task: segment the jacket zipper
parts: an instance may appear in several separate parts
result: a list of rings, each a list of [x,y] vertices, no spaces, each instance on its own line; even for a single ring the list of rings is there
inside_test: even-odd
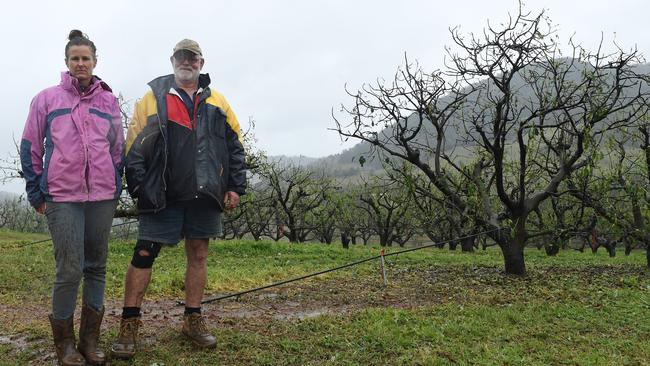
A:
[[[156,134],[157,134],[161,133],[157,131],[153,132],[152,132],[145,136],[141,139],[140,144],[142,144],[146,141],[145,140],[152,136]]]
[[[159,129],[163,139],[164,145],[164,160],[162,176],[163,187],[163,191],[166,192],[166,188],[167,190],[165,175],[166,177],[167,157],[168,152],[167,149],[167,139],[164,132],[163,131],[162,122],[161,122],[159,114],[157,114]]]
[[[86,114],[86,118],[82,119],[82,127],[84,138],[85,162],[84,173],[85,177],[86,191],[87,199],[90,200],[91,189],[90,184],[90,155],[88,147],[88,139],[87,122],[88,114]],[[79,103],[77,108],[81,111],[83,107],[83,99],[86,94],[85,92],[80,92],[78,89],[77,92],[79,95]]]
[[[194,174],[195,182],[195,187],[196,191],[195,198],[197,198],[200,191],[200,188],[198,180],[198,155],[197,132],[197,120],[198,98],[199,96],[195,93],[193,96],[193,104],[194,104],[192,120],[192,132],[194,141],[195,153],[195,157],[194,161],[195,165],[195,170]]]
[[[90,176],[89,178],[90,170],[90,163],[88,147],[87,146],[85,147],[86,153],[85,176],[86,180],[86,193],[88,197],[88,200],[90,200]]]

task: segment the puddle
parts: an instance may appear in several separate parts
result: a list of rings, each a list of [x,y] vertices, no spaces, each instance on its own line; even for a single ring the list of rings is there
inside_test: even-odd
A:
[[[0,336],[0,344],[9,345],[21,352],[27,349],[29,345],[28,337],[23,335],[13,335],[11,336]]]
[[[274,315],[274,319],[279,320],[288,320],[297,319],[301,320],[318,317],[318,316],[331,314],[336,313],[332,309],[324,308],[309,310],[299,311],[285,311]]]
[[[229,311],[218,314],[222,317],[239,318],[254,318],[262,316],[264,312],[260,310],[235,310],[233,311]]]
[[[276,293],[262,293],[257,296],[257,298],[261,300],[266,299],[274,299],[278,297],[278,294]]]

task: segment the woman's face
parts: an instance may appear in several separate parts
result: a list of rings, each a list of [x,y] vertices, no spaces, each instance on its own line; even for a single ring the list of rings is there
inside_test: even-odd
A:
[[[71,75],[79,80],[79,83],[84,86],[88,86],[89,85],[93,75],[93,70],[96,65],[96,60],[89,46],[81,45],[69,46],[66,61],[66,65],[69,70]]]

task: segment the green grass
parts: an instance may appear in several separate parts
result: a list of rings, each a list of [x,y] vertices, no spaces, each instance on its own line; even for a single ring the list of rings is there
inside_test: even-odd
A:
[[[501,253],[495,248],[470,254],[432,248],[386,258],[389,283],[386,288],[382,284],[375,261],[267,291],[272,297],[252,294],[206,307],[206,313],[215,315],[209,325],[219,339],[218,349],[211,351],[198,351],[178,335],[177,318],[162,320],[166,314],[147,317],[143,331],[143,339],[156,339],[130,361],[112,361],[113,365],[506,365],[650,365],[650,273],[645,265],[645,252],[639,251],[611,258],[603,251],[597,254],[563,251],[556,257],[547,257],[544,252],[532,249],[526,252],[527,277],[504,276]],[[47,315],[53,275],[52,243],[24,245],[37,238],[0,230],[0,298],[1,320],[0,336],[27,336],[31,343],[23,349],[0,342],[0,364],[51,364],[51,359],[43,361],[43,348],[50,348]],[[336,245],[275,243],[271,242],[232,241],[211,243],[206,295],[220,294],[247,289],[329,268],[379,254],[378,247],[358,245],[347,251]],[[160,301],[170,307],[171,300],[182,299],[185,262],[183,245],[164,249],[155,264],[154,279],[148,291],[146,306],[153,307],[152,301]],[[113,241],[110,246],[106,298],[119,306],[125,268],[130,260],[133,242]],[[108,317],[109,327],[102,335],[102,348],[108,349],[118,330],[116,319]],[[26,322],[5,312],[28,304],[35,315]],[[321,309],[331,309],[324,315],[303,318],[294,315]],[[239,316],[239,311],[254,312],[258,315]],[[387,254],[400,249],[388,247]]]
[[[49,239],[49,235],[44,234],[32,233],[15,232],[15,231],[8,230],[5,228],[0,228],[0,245],[26,245],[33,242],[42,240]]]

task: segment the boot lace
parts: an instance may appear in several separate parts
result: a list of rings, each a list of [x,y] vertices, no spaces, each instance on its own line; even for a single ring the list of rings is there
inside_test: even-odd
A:
[[[138,329],[142,323],[140,319],[136,318],[132,319],[128,319],[122,322],[120,326],[120,338],[131,338],[134,342],[137,341],[138,333]]]
[[[190,326],[194,331],[196,333],[200,334],[204,334],[208,333],[208,331],[206,323],[204,317],[200,315],[195,315],[197,316],[190,316],[188,320],[189,320]]]

